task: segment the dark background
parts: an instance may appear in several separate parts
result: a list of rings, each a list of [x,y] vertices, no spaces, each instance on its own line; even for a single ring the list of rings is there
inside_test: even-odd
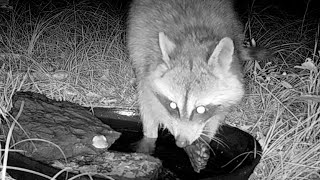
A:
[[[254,1],[254,9],[258,7],[261,9],[271,8],[277,11],[298,17],[304,17],[307,8],[307,4],[309,3],[307,12],[306,17],[316,19],[320,17],[320,12],[319,8],[320,0],[233,0],[236,1],[236,6],[240,14],[247,12],[251,7]],[[48,7],[61,7],[69,5],[76,4],[79,2],[86,3],[103,5],[107,6],[112,5],[114,9],[119,10],[124,13],[127,12],[129,5],[132,0],[29,0],[10,0],[10,5],[17,7],[17,4],[31,4],[30,8],[31,7],[42,5]]]
[[[242,13],[246,11],[251,8],[252,3],[254,2],[255,6],[258,6],[262,8],[266,8],[271,7],[292,15],[294,15],[298,17],[303,17],[307,8],[308,1],[309,2],[307,14],[307,15],[312,16],[308,18],[319,18],[320,13],[319,8],[320,0],[234,0],[236,1],[236,5],[239,9],[240,13]],[[130,5],[131,0],[109,0],[109,2],[111,2],[118,8],[123,9],[127,9],[128,5],[129,3]]]

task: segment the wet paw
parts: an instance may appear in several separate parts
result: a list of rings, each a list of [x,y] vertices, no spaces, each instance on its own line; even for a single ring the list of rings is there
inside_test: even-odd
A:
[[[156,138],[151,138],[143,137],[140,141],[136,142],[131,145],[133,150],[136,152],[141,153],[152,154],[154,152],[155,148],[155,146]]]
[[[195,141],[194,143],[184,148],[185,151],[188,155],[192,166],[195,172],[199,172],[206,167],[208,161],[210,156],[210,150],[207,144],[204,143],[200,141]]]

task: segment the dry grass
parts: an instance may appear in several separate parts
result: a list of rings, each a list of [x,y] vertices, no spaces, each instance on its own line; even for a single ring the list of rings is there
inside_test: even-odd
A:
[[[134,88],[131,80],[133,76],[131,65],[127,58],[125,46],[123,42],[125,35],[123,24],[122,17],[117,14],[83,4],[79,4],[55,11],[49,12],[42,16],[38,17],[33,17],[28,11],[24,12],[15,12],[2,18],[0,29],[2,35],[0,47],[0,70],[3,86],[6,96],[1,98],[6,98],[11,99],[9,95],[16,90],[39,92],[55,99],[72,101],[83,105],[92,107],[97,106],[132,106],[135,102]],[[9,99],[0,105],[6,110],[10,109]]]
[[[254,180],[257,179],[269,180],[280,179],[320,179],[320,77],[320,53],[318,45],[319,37],[319,25],[311,20],[293,18],[283,14],[276,16],[271,16],[270,13],[260,11],[259,13],[251,12],[246,25],[246,32],[248,40],[253,38],[258,45],[269,48],[273,54],[274,57],[260,61],[246,62],[245,67],[248,93],[242,104],[229,117],[228,122],[236,125],[240,128],[247,131],[256,136],[263,147],[263,154],[261,162],[257,167],[250,179]]]
[[[65,8],[36,15],[26,8],[17,9],[8,14],[0,14],[0,112],[3,120],[7,116],[12,105],[11,98],[13,93],[20,90],[38,92],[58,100],[66,100],[90,107],[102,106],[107,107],[122,106],[120,107],[136,108],[136,94],[134,86],[134,77],[131,66],[126,53],[125,42],[125,30],[123,24],[123,17],[116,12],[107,11],[107,8],[99,8],[82,3]],[[311,21],[294,19],[285,15],[277,16],[271,16],[265,10],[258,13],[252,10],[247,18],[246,33],[248,39],[255,39],[257,44],[269,48],[273,53],[273,58],[260,61],[246,62],[245,67],[248,93],[242,104],[231,113],[227,121],[252,134],[259,140],[264,150],[261,162],[257,167],[251,178],[252,180],[261,179],[320,179],[320,104],[320,66],[318,41],[319,37],[319,27]],[[0,139],[6,139],[5,135]]]

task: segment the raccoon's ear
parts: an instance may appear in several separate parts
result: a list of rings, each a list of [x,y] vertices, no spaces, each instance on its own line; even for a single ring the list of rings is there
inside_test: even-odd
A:
[[[214,67],[218,67],[222,69],[224,71],[228,71],[231,65],[233,58],[234,48],[234,44],[231,38],[227,37],[222,38],[214,50],[208,61],[208,65]]]
[[[170,66],[170,59],[169,54],[171,54],[174,50],[176,46],[164,33],[165,32],[160,32],[159,35],[159,44],[162,55],[162,58],[163,60],[166,64],[169,69]]]

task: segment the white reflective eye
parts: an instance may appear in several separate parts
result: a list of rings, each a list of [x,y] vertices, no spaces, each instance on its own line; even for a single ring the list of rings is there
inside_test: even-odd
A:
[[[173,102],[172,103],[171,101],[170,106],[172,109],[176,109],[177,108],[177,104]]]
[[[196,108],[197,113],[202,114],[205,112],[205,107],[204,106],[200,106]]]

